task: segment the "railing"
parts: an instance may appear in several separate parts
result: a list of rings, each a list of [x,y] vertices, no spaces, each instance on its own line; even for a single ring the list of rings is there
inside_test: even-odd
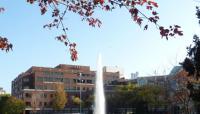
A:
[[[35,113],[34,113],[30,111],[25,111],[25,114],[80,114],[80,109],[78,108],[66,108],[63,110],[44,110],[46,109],[42,110],[39,110]],[[82,110],[81,114],[93,114],[92,110],[88,108],[82,108]]]

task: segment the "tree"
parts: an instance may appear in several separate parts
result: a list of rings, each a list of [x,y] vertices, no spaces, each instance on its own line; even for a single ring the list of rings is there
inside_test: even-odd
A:
[[[53,106],[52,104],[53,109],[58,110],[64,109],[65,106],[67,102],[67,96],[64,90],[64,85],[61,83],[56,83],[55,86],[55,92],[53,100]]]
[[[6,101],[9,99],[10,95],[0,95],[0,114],[3,114],[3,108],[6,104]]]
[[[117,8],[120,8],[125,7],[130,14],[134,22],[135,22],[140,26],[142,26],[146,31],[148,28],[148,24],[144,25],[142,25],[143,22],[148,23],[153,23],[160,32],[161,37],[165,37],[167,39],[170,37],[174,37],[177,35],[182,36],[183,34],[178,25],[171,26],[168,28],[166,28],[158,24],[159,17],[158,14],[155,10],[158,6],[159,5],[155,2],[151,0],[107,0],[109,1],[101,0],[49,0],[27,0],[27,2],[31,4],[38,3],[39,8],[40,6],[41,15],[43,15],[49,10],[51,10],[52,14],[53,21],[51,23],[44,25],[44,28],[50,28],[54,27],[62,30],[63,34],[57,36],[56,39],[62,42],[67,46],[69,46],[69,49],[71,56],[72,61],[76,61],[78,58],[78,53],[76,50],[76,43],[71,42],[67,36],[67,31],[68,29],[63,21],[65,16],[67,12],[72,12],[78,14],[82,19],[82,21],[87,21],[89,25],[89,26],[96,27],[96,26],[100,27],[102,23],[99,19],[94,17],[93,15],[96,10],[111,11]],[[0,43],[0,49],[5,49],[3,48],[9,49],[7,50],[12,49],[12,45],[10,44],[9,44],[5,46],[5,41],[1,42]],[[140,10],[141,5],[144,9],[145,10]]]
[[[134,101],[135,101],[136,104],[137,102],[136,109],[136,113],[140,114],[147,113],[149,107],[149,109],[151,109],[159,107],[164,107],[166,106],[168,101],[167,102],[166,97],[165,88],[162,87],[157,85],[146,85],[136,88],[136,96]]]
[[[182,111],[183,114],[190,114],[190,108],[189,104],[191,103],[190,92],[187,87],[188,81],[192,80],[191,79],[191,78],[187,76],[189,74],[186,71],[182,70],[172,79],[176,81],[177,88],[176,89],[173,94],[172,99],[171,99],[173,103],[180,105],[182,106],[180,107]]]
[[[193,78],[195,79],[191,81],[188,81],[187,87],[190,91],[190,96],[195,103],[197,108],[198,113],[200,113],[200,108],[199,110],[200,102],[200,79],[199,81],[200,75],[200,40],[198,36],[196,35],[194,35],[193,38],[193,44],[192,44],[188,47],[187,48],[187,56],[183,62],[181,64],[186,72],[188,72],[188,76],[192,77]],[[197,7],[196,14],[198,19],[200,20],[200,9]],[[199,23],[200,25],[200,21],[199,20]]]
[[[190,92],[190,96],[195,103],[198,111],[200,112],[199,108],[198,108],[200,105],[200,79],[199,81],[200,75],[200,40],[198,36],[196,35],[194,35],[193,39],[194,39],[193,41],[194,45],[189,45],[191,46],[187,47],[188,53],[188,58],[187,56],[182,64],[181,62],[181,64],[186,71],[188,72],[188,76],[192,77],[195,80],[192,80],[188,81],[187,85],[187,89],[188,88]]]
[[[166,105],[167,103],[166,99],[165,98],[165,89],[159,86],[155,85],[150,85],[138,86],[131,84],[127,84],[129,85],[124,85],[117,87],[117,89],[114,94],[110,97],[107,97],[107,107],[108,105],[109,109],[120,108],[136,108],[136,113],[138,114],[142,114],[147,113],[148,109],[148,107],[161,107]]]
[[[94,95],[88,95],[84,101],[83,100],[84,104],[83,102],[84,106],[84,107],[91,108],[91,107],[94,103]]]
[[[81,101],[82,102],[80,98],[75,96],[72,96],[72,100],[75,105],[80,105]]]
[[[116,87],[114,91],[113,93],[112,91],[112,95],[107,94],[106,97],[106,106],[109,112],[115,113],[119,113],[120,112],[116,112],[118,108],[130,108],[134,107],[134,103],[135,105],[134,101],[135,93],[134,91],[136,87],[137,86],[133,84],[130,84],[126,85],[121,85]]]
[[[7,97],[6,100],[2,101],[5,102],[2,104],[4,104],[1,108],[1,114],[20,114],[24,111],[25,107],[25,105],[24,101],[21,100],[11,96],[12,97]]]
[[[11,43],[9,43],[8,39],[5,37],[0,36],[0,48],[1,50],[5,50],[7,52],[11,49],[12,51],[12,47],[13,47]],[[4,12],[6,10],[2,7],[0,7],[0,13]]]

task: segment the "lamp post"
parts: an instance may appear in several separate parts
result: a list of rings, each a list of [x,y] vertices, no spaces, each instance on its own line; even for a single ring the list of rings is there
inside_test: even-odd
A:
[[[81,114],[81,90],[82,78],[81,80],[82,73],[79,73],[80,86],[80,114]]]

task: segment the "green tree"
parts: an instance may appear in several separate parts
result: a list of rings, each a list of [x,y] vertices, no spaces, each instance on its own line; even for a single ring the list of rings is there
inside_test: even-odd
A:
[[[10,95],[0,95],[0,114],[3,114],[3,108],[6,104],[6,101],[9,99]]]
[[[187,46],[188,54],[188,58],[187,56],[182,64],[181,62],[181,64],[186,72],[188,72],[188,76],[189,76],[194,79],[189,81],[188,80],[187,87],[188,88],[190,92],[190,93],[189,97],[190,96],[194,102],[196,106],[196,108],[199,114],[200,112],[200,108],[199,110],[200,104],[200,79],[199,81],[200,75],[200,40],[198,36],[196,35],[194,35],[193,39],[193,44],[188,47]],[[199,14],[200,16],[200,10],[198,10]]]
[[[53,100],[53,106],[52,104],[53,109],[58,110],[64,109],[65,106],[67,102],[67,96],[64,89],[64,85],[62,84],[55,84],[55,92]]]
[[[194,102],[196,106],[197,112],[198,113],[200,113],[200,96],[199,98],[200,94],[200,79],[199,81],[200,77],[200,38],[196,35],[194,35],[193,38],[193,43],[188,47],[187,48],[187,54],[188,54],[184,61],[181,64],[186,72],[188,72],[188,76],[189,76],[195,79],[195,80],[188,81],[187,88],[188,88],[190,92],[190,96]],[[199,25],[200,23],[200,11],[199,7],[196,7],[196,15],[199,21]]]
[[[1,114],[19,114],[23,113],[24,109],[25,109],[25,105],[24,101],[21,100],[11,96],[12,97],[4,97],[5,99],[3,101],[3,106],[1,108]]]
[[[108,108],[112,109],[117,108],[136,108],[136,113],[138,114],[142,114],[147,113],[148,107],[159,107],[164,106],[167,104],[167,100],[165,98],[165,89],[159,86],[153,85],[138,86],[131,84],[127,84],[129,85],[122,85],[118,87],[117,88],[115,92],[116,93],[111,96],[107,96],[107,104]]]
[[[192,77],[195,80],[188,81],[187,88],[188,88],[190,92],[190,96],[194,102],[196,106],[196,108],[199,114],[200,112],[200,96],[199,98],[200,94],[200,79],[199,81],[200,77],[200,38],[196,35],[194,35],[193,38],[193,43],[188,47],[187,48],[187,54],[188,54],[184,61],[181,64],[186,72],[188,72],[188,76]],[[196,13],[197,17],[199,20],[199,25],[200,23],[200,10],[198,6],[197,8]]]
[[[177,85],[176,89],[173,93],[170,99],[171,99],[171,103],[175,103],[176,104],[181,105],[180,110],[182,110],[182,114],[188,114],[192,113],[190,111],[191,106],[190,104],[191,102],[190,93],[187,87],[187,84],[189,80],[190,82],[191,78],[187,76],[189,74],[184,70],[182,70],[176,74],[172,79],[172,80],[176,81],[176,85]]]
[[[84,104],[83,102],[84,106],[85,107],[89,108],[93,105],[94,101],[94,95],[88,95],[84,101],[83,100]]]
[[[167,104],[167,100],[164,98],[166,97],[165,90],[164,88],[157,85],[146,85],[136,88],[135,92],[136,94],[134,98],[133,98],[135,103],[137,103],[136,107],[136,111],[138,114],[147,113],[148,107],[150,108],[153,107],[153,108],[158,107],[162,107],[166,105]]]
[[[79,97],[73,96],[72,95],[72,100],[75,105],[80,105],[81,101]]]

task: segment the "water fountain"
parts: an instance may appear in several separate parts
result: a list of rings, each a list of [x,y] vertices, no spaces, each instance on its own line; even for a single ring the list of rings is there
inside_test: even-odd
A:
[[[101,56],[99,53],[97,64],[97,71],[96,75],[95,90],[95,105],[94,114],[105,114],[105,101],[104,88],[103,79],[102,64]]]

